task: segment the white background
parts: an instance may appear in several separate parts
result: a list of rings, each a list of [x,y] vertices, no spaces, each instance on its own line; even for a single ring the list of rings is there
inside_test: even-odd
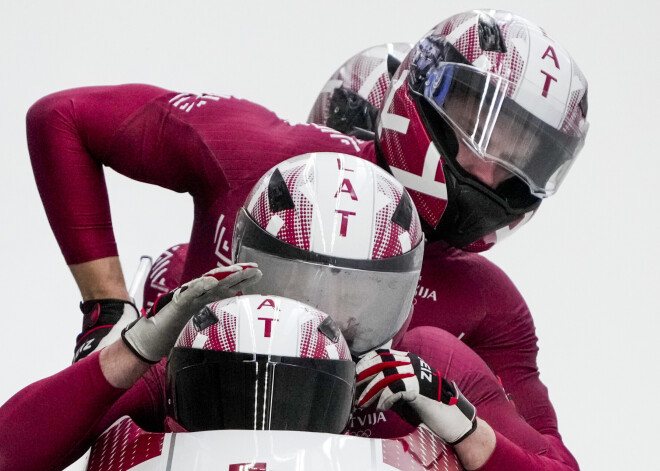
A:
[[[303,121],[326,78],[347,58],[366,47],[389,41],[413,42],[443,18],[477,5],[456,1],[243,1],[41,1],[4,2],[0,10],[0,282],[2,289],[0,327],[0,404],[27,384],[68,366],[81,321],[78,292],[48,225],[32,175],[25,139],[24,118],[29,106],[44,94],[75,86],[144,82],[184,92],[218,92],[249,98],[293,121]],[[632,0],[608,8],[607,3],[564,0],[535,2],[495,1],[486,6],[512,10],[539,24],[569,49],[590,82],[590,131],[585,148],[558,193],[544,203],[532,222],[487,254],[509,274],[530,304],[540,339],[539,367],[559,416],[560,430],[584,470],[659,469],[657,420],[660,416],[656,335],[658,329],[659,229],[657,123],[660,36],[657,29],[658,3]],[[107,175],[117,242],[129,281],[141,254],[157,255],[163,248],[188,239],[192,216],[191,197],[133,182],[108,170]]]

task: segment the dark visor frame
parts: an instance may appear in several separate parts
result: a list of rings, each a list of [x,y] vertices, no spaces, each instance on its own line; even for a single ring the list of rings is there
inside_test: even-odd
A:
[[[167,371],[168,415],[180,426],[189,431],[232,429],[265,430],[290,430],[335,433],[342,433],[347,425],[352,409],[355,385],[355,366],[351,360],[335,360],[227,352],[180,347],[175,347],[168,360]]]

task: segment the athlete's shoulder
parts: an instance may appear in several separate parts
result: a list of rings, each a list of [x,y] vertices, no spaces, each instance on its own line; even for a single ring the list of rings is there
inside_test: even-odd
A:
[[[86,99],[91,101],[102,100],[107,100],[106,103],[109,107],[114,104],[114,100],[128,98],[136,100],[145,99],[152,99],[158,96],[168,93],[168,90],[156,86],[144,84],[136,84],[89,86],[66,89],[49,93],[36,101],[32,108],[38,106],[51,105],[63,101],[79,103],[84,103]]]
[[[160,97],[153,103],[157,108],[168,113],[169,117],[188,123],[194,127],[198,124],[212,125],[215,131],[242,132],[248,132],[256,134],[270,132],[274,127],[283,126],[286,122],[279,118],[276,113],[252,101],[228,94],[213,93],[171,92]]]
[[[94,123],[100,123],[99,126],[108,128],[109,123],[114,124],[120,122],[140,107],[158,97],[168,93],[166,89],[144,84],[125,84],[126,85],[91,86],[67,89],[48,94],[38,100],[28,109],[26,118],[28,133],[37,132],[50,122],[61,120],[68,122],[71,128],[83,128],[94,127]]]
[[[485,276],[502,276],[506,277],[504,271],[493,262],[484,256],[480,254],[459,249],[452,247],[441,241],[428,242],[425,248],[424,260],[426,264],[430,264],[439,267],[455,270],[468,271],[472,274],[481,274]]]
[[[258,155],[263,163],[311,152],[340,152],[358,156],[375,163],[375,154],[372,142],[365,142],[355,137],[346,135],[324,125],[301,123],[283,119],[274,112],[254,102],[231,95],[183,93],[172,93],[162,96],[144,111],[150,113],[161,113],[169,119],[183,122],[204,136],[211,147],[219,151],[226,151],[229,143],[240,148],[243,156],[232,153],[232,160],[244,160],[248,157]]]
[[[431,242],[426,245],[422,271],[423,280],[428,284],[432,283],[441,284],[449,282],[456,286],[461,286],[476,293],[481,292],[491,295],[510,293],[519,296],[518,290],[507,274],[493,262],[482,255],[450,247],[442,242]]]

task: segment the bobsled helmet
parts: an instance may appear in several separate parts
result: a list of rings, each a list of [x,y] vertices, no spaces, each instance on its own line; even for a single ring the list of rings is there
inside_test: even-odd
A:
[[[167,249],[155,260],[150,269],[146,279],[143,291],[143,309],[148,310],[160,296],[174,290],[182,284],[183,269],[189,244],[185,243],[175,245]]]
[[[340,330],[326,314],[300,302],[276,296],[247,295],[230,298],[207,305],[188,322],[178,338],[169,356],[166,368],[167,423],[171,431],[195,431],[233,429],[268,430],[291,430],[334,433],[341,433],[347,425],[352,408],[355,370],[348,348]]]
[[[395,74],[382,106],[377,125],[377,147],[393,175],[407,187],[420,213],[429,240],[443,240],[456,247],[474,251],[486,250],[508,233],[528,220],[539,207],[541,200],[556,191],[582,148],[587,130],[587,82],[577,65],[565,49],[542,29],[526,20],[509,12],[492,10],[474,10],[453,16],[437,25],[412,48]]]
[[[378,112],[391,82],[391,78],[413,45],[408,43],[387,43],[366,49],[352,57],[338,68],[325,84],[311,110],[308,122],[329,126],[343,133],[365,140],[373,140]]]
[[[236,218],[232,250],[235,262],[249,261],[258,263],[263,275],[259,283],[247,289],[246,293],[274,294],[289,297],[314,306],[332,317],[342,331],[353,354],[360,355],[389,341],[401,330],[409,319],[423,257],[423,233],[414,204],[403,186],[378,166],[353,156],[337,153],[309,153],[283,161],[265,174],[253,188]]]

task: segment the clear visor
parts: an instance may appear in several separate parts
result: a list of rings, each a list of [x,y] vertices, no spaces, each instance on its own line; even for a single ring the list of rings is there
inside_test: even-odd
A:
[[[574,128],[559,131],[519,105],[509,97],[515,85],[505,79],[468,65],[442,62],[439,66],[429,69],[422,94],[447,121],[457,134],[457,138],[469,147],[483,163],[485,169],[495,164],[506,171],[523,179],[536,197],[547,197],[556,191],[582,147],[586,130]],[[473,173],[474,164],[460,151],[456,161],[466,172]],[[557,107],[561,115],[565,106],[549,97],[546,106]],[[525,87],[524,80],[517,87]]]
[[[237,219],[234,245],[236,262],[256,262],[263,274],[262,279],[256,284],[246,289],[244,294],[280,295],[308,304],[328,314],[340,328],[352,353],[359,356],[391,340],[401,328],[411,312],[412,303],[420,273],[423,254],[423,242],[405,254],[387,259],[358,261],[337,259],[332,263],[320,260],[301,260],[302,257],[315,254],[291,247],[266,233],[242,210]],[[260,237],[269,237],[273,245],[269,247],[256,241]],[[284,250],[298,250],[300,255],[283,255]],[[345,266],[352,262],[355,266]]]

